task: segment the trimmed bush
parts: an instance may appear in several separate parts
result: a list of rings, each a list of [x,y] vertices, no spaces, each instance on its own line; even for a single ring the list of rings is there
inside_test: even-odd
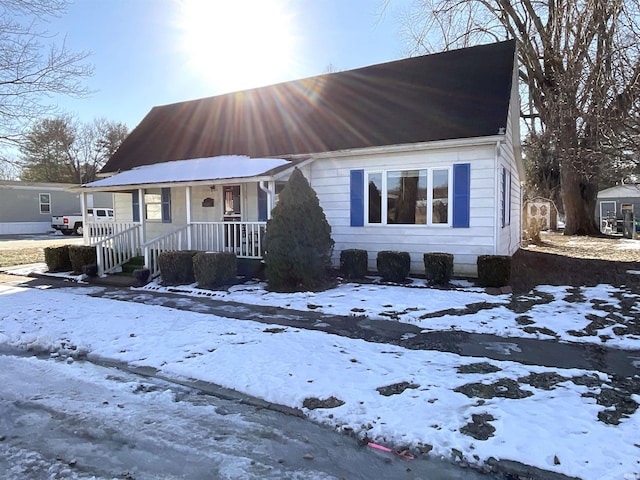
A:
[[[72,270],[74,273],[79,274],[84,273],[84,266],[89,265],[97,264],[97,258],[96,249],[94,246],[78,245],[69,245],[69,254]]]
[[[137,282],[137,286],[142,286],[146,285],[149,281],[150,279],[151,273],[150,269],[146,268],[139,268],[132,271],[133,275]]]
[[[377,255],[377,269],[383,280],[390,282],[401,282],[405,280],[410,270],[410,256],[408,252],[388,251],[380,251]]]
[[[67,272],[72,270],[72,268],[69,253],[69,244],[57,247],[44,247],[44,258],[49,272]]]
[[[272,211],[272,217],[268,221],[264,239],[265,255],[265,275],[270,289],[277,291],[295,291],[320,290],[329,286],[328,269],[331,265],[331,258],[334,242],[331,236],[331,229],[316,194],[302,173],[296,168],[292,173],[285,187],[280,194],[279,201]]]
[[[511,256],[493,255],[480,255],[477,260],[478,278],[478,284],[483,287],[501,287],[509,285],[511,270]]]
[[[163,284],[172,285],[183,285],[195,283],[195,278],[193,264],[193,256],[199,252],[195,250],[186,250],[184,251],[168,251],[160,253],[158,257],[158,264],[161,274]]]
[[[435,285],[446,285],[450,282],[453,272],[453,268],[454,258],[453,254],[438,252],[433,252],[429,253],[425,253],[423,257],[425,268],[425,276],[428,282]]]
[[[366,276],[368,268],[368,254],[367,250],[353,249],[342,250],[340,254],[340,271],[344,278],[351,279],[360,279]]]
[[[223,252],[210,252],[206,253],[202,252],[193,256],[193,264],[195,279],[198,287],[210,289],[218,287],[222,285],[231,283],[236,279],[237,273],[237,265],[235,253]]]

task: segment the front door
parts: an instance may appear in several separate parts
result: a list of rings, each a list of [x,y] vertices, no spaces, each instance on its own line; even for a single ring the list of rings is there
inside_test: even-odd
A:
[[[607,234],[615,233],[616,229],[616,221],[617,217],[616,212],[616,201],[600,201],[600,210],[601,232]]]
[[[223,186],[224,217],[224,221],[241,221],[241,204],[240,185]]]

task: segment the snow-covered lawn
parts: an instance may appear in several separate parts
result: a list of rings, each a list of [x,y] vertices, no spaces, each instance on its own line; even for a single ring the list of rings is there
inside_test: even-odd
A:
[[[491,457],[512,460],[585,479],[640,478],[640,411],[620,415],[618,425],[598,420],[617,413],[618,406],[607,402],[605,393],[613,392],[617,381],[599,372],[527,366],[518,363],[474,358],[432,351],[418,351],[295,328],[244,321],[162,307],[90,297],[83,288],[40,289],[0,286],[0,344],[35,351],[121,362],[157,369],[165,378],[203,380],[284,405],[301,409],[311,418],[341,431],[355,431],[358,435],[395,448],[405,448],[481,465]],[[397,319],[417,323],[427,329],[455,329],[513,335],[529,335],[517,320],[526,314],[535,327],[549,327],[562,339],[602,342],[601,337],[574,337],[566,332],[585,328],[597,316],[617,319],[620,326],[637,316],[637,298],[608,286],[572,291],[550,286],[532,293],[527,308],[513,308],[510,295],[491,296],[470,286],[450,291],[375,285],[344,285],[328,292],[284,295],[266,292],[260,284],[232,288],[228,293],[188,291],[220,299],[344,314],[360,314],[389,319],[385,312],[395,311]],[[636,335],[616,335],[610,324],[606,329],[610,345],[638,349],[640,340]],[[485,301],[491,307],[459,316],[452,312]],[[420,316],[451,309],[448,313],[434,319]],[[631,402],[640,403],[640,395],[634,394]],[[315,407],[330,399],[323,409]]]

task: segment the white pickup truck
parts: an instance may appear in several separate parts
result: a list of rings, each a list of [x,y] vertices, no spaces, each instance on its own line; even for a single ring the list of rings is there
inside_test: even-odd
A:
[[[62,232],[65,235],[69,235],[74,234],[79,235],[83,235],[83,217],[79,212],[78,214],[66,215],[53,215],[51,221],[51,227]],[[87,210],[88,220],[91,222],[103,222],[114,221],[114,213],[112,208],[91,208]]]

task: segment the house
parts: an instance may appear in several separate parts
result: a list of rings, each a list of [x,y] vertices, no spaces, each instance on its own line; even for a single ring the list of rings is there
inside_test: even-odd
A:
[[[636,219],[640,216],[640,184],[622,184],[598,192],[596,217],[599,219],[602,233],[623,233],[623,220],[626,212],[630,212],[631,216]]]
[[[270,211],[293,168],[299,168],[314,188],[330,224],[335,245],[333,259],[337,266],[341,250],[355,248],[368,250],[371,270],[375,270],[376,252],[390,249],[410,252],[413,273],[424,273],[423,254],[430,251],[454,253],[454,275],[475,276],[477,256],[485,254],[511,255],[519,248],[521,237],[521,186],[525,177],[520,150],[516,49],[514,40],[407,59],[263,87],[153,108],[103,167],[101,180],[84,185],[81,192],[114,192],[116,215],[123,225],[117,230],[119,251],[131,242],[130,251],[115,258],[99,258],[101,271],[108,272],[137,251],[145,251],[147,265],[155,271],[154,255],[166,249],[227,250],[246,258],[261,258],[262,236]],[[86,238],[103,252],[112,252],[107,238]]]
[[[81,209],[81,198],[79,193],[67,191],[71,188],[78,185],[61,183],[34,183],[5,180],[0,182],[0,235],[13,234],[34,234],[51,232],[51,217],[55,214],[62,214],[79,213]],[[87,194],[86,201],[88,205],[95,204],[95,206],[112,207],[112,195],[104,193]]]

